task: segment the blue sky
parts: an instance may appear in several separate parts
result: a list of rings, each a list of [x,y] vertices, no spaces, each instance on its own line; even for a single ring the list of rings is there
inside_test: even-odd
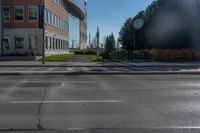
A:
[[[97,24],[100,28],[101,35],[101,39],[112,32],[118,37],[118,33],[119,33],[121,27],[127,18],[135,16],[138,12],[145,9],[148,5],[152,3],[153,0],[88,0],[88,32],[91,33],[92,38],[94,35],[95,37]]]

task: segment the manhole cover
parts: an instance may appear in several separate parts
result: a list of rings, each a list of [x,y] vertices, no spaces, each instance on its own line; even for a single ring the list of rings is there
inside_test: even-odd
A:
[[[52,87],[59,87],[64,83],[58,82],[49,82],[51,83],[47,82],[24,82],[26,83],[22,83],[17,86],[20,87],[43,87],[47,88]]]

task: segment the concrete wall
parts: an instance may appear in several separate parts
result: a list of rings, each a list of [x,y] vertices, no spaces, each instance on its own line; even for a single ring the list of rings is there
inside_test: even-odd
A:
[[[0,0],[3,1],[5,6],[9,6],[10,8],[10,21],[6,22],[5,22],[4,26],[6,27],[4,28],[39,28],[39,18],[37,18],[37,21],[29,21],[28,19],[29,15],[28,14],[29,6],[33,6],[33,5],[38,7],[39,8],[40,3],[41,5],[41,0]],[[21,6],[23,6],[24,10],[24,21],[20,22],[16,22],[14,19],[15,15],[14,7],[18,5]]]
[[[63,49],[58,49],[60,50],[56,49],[52,49],[54,48],[50,49],[50,43],[49,43],[45,45],[48,45],[48,48],[45,48],[45,53],[46,55],[59,54],[68,54],[69,52],[69,48]],[[45,30],[45,36],[49,38],[47,39],[53,38],[63,40],[68,41],[68,37],[61,35],[55,33],[51,31],[50,32],[47,30]],[[50,42],[50,40],[46,40],[46,43],[49,42]],[[54,44],[55,46],[55,43]]]
[[[19,29],[4,29],[4,38],[8,38],[9,39],[9,43],[10,49],[4,49],[4,54],[17,54],[15,53],[23,54],[29,52],[27,53],[31,53],[32,49],[29,49],[29,36],[36,36],[37,38],[37,51],[36,51],[38,55],[42,55],[42,51],[43,37],[43,31],[42,29],[34,28],[36,29],[32,28],[30,29],[26,28],[22,29],[21,28]],[[15,49],[15,36],[25,37],[24,38],[24,49]]]

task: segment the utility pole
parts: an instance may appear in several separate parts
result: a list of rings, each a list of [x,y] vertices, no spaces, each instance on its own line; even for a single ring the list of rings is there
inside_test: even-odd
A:
[[[45,2],[46,1],[42,0],[41,11],[41,15],[42,13],[41,17],[43,25],[42,28],[43,26],[43,40],[42,53],[42,63],[44,66],[45,62],[45,46],[46,42],[45,37],[45,17],[44,13],[45,15],[45,10],[44,5],[45,7]],[[41,20],[40,19],[40,21],[41,21]]]
[[[97,25],[97,32],[96,36],[97,42],[97,57],[99,58],[100,53],[99,52],[99,37],[100,39],[99,27]]]

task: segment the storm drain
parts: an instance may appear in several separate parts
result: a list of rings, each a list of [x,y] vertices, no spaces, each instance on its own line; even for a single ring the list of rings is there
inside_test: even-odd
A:
[[[35,87],[33,88],[38,87],[48,88],[53,87],[59,87],[63,85],[65,83],[59,82],[25,82],[20,84],[19,83],[18,87],[27,87],[25,88],[30,87]]]

